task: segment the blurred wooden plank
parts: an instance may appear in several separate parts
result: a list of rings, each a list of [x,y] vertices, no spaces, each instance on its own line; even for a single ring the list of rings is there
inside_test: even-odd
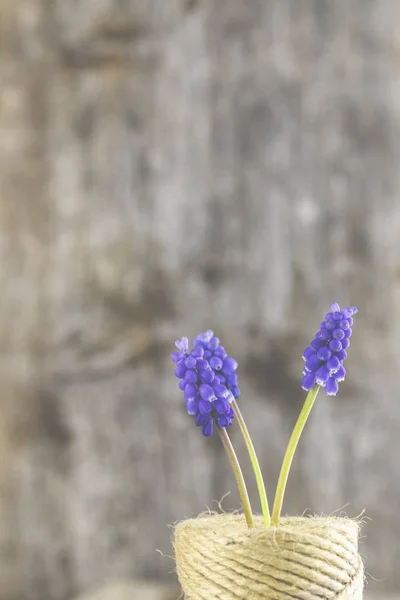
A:
[[[110,583],[79,596],[76,600],[177,600],[179,593],[178,589],[170,586],[142,581],[122,582],[114,582]]]
[[[286,440],[301,404],[301,353],[331,300],[359,305],[360,312],[349,361],[349,376],[337,400],[320,398],[297,457],[285,510],[329,512],[342,508],[354,516],[364,509],[371,518],[362,550],[368,557],[368,571],[388,590],[400,587],[395,567],[399,559],[398,469],[396,453],[400,413],[397,401],[399,265],[399,60],[399,9],[389,0],[321,2],[262,1],[192,2],[89,1],[44,3],[1,0],[0,23],[0,283],[0,367],[4,389],[1,407],[13,404],[12,416],[3,423],[16,457],[3,509],[17,525],[6,537],[14,552],[13,564],[30,600],[63,600],[107,577],[167,577],[172,563],[154,553],[157,547],[171,554],[167,524],[199,512],[235,486],[217,440],[203,440],[184,413],[167,355],[174,339],[213,326],[241,364],[242,405],[272,491]],[[238,506],[235,491],[223,506]],[[234,433],[240,454],[244,448]]]

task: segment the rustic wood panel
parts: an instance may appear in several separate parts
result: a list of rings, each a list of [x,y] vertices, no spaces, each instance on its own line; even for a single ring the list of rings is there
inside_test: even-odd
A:
[[[398,591],[399,534],[398,402],[400,265],[399,143],[400,7],[390,0],[304,0],[168,0],[74,0],[0,0],[0,370],[2,379],[0,469],[0,513],[9,524],[0,535],[0,597],[32,600],[63,600],[106,578],[167,577],[172,563],[155,552],[155,548],[171,554],[167,524],[202,510],[235,486],[218,440],[203,440],[184,413],[168,357],[173,339],[213,326],[240,363],[242,404],[272,491],[287,437],[302,403],[300,354],[331,301],[356,304],[360,310],[348,365],[349,376],[337,399],[320,398],[297,458],[285,507],[288,512],[345,510],[355,516],[364,509],[371,520],[362,552],[368,556],[368,570],[380,583],[370,582],[371,590]],[[223,506],[236,507],[239,501],[234,490]],[[235,431],[234,435],[240,454],[244,450]]]

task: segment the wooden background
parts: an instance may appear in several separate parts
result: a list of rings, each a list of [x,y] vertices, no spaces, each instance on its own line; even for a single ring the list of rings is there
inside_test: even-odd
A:
[[[286,513],[345,511],[354,517],[364,510],[369,518],[361,551],[366,556],[371,590],[382,592],[400,590],[400,468],[399,464],[400,276],[400,3],[389,0],[0,0],[0,600],[65,600],[106,578],[171,578],[172,562],[155,551],[172,554],[168,524],[212,506],[230,489],[224,508],[239,506],[233,479],[218,439],[204,440],[186,414],[168,356],[175,338],[213,327],[240,363],[241,401],[272,494],[284,448],[304,397],[300,388],[301,354],[332,301],[359,306],[348,365],[348,377],[336,399],[321,395],[300,447],[288,491]],[[245,456],[236,429],[233,433],[240,454]]]

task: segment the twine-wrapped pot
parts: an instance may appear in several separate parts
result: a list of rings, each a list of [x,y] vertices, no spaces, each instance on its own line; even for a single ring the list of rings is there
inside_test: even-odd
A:
[[[332,517],[294,518],[283,518],[278,528],[264,528],[261,519],[257,518],[254,529],[248,529],[243,515],[218,515],[202,516],[196,519],[189,519],[178,524],[175,533],[175,550],[178,576],[186,599],[192,600],[361,600],[363,595],[363,565],[358,552],[359,523],[349,519]]]

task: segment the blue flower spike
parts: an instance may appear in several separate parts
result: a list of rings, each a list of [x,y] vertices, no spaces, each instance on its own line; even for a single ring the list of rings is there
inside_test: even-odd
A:
[[[171,359],[176,363],[175,374],[180,381],[179,386],[182,391],[183,389],[187,412],[194,417],[196,425],[201,427],[204,436],[212,436],[215,423],[222,428],[230,426],[235,415],[231,405],[234,398],[239,398],[240,392],[237,383],[236,371],[238,364],[234,359],[228,356],[226,351],[211,329],[198,335],[193,342],[193,348],[189,349],[188,337],[184,337],[174,343],[179,350],[171,354]]]
[[[351,307],[341,310],[338,304],[334,303],[321,324],[319,330],[310,344],[303,352],[303,359],[305,363],[303,373],[302,388],[308,392],[307,396],[288,443],[279,476],[272,512],[272,526],[278,526],[283,504],[286,487],[291,466],[299,440],[312,409],[320,387],[325,388],[327,395],[336,395],[339,388],[339,382],[345,379],[346,372],[343,363],[347,356],[346,351],[350,344],[350,338],[352,333],[353,315],[357,313],[357,308]]]
[[[171,359],[176,363],[175,375],[179,380],[179,387],[183,392],[188,414],[193,416],[196,425],[202,428],[203,435],[207,437],[212,436],[215,424],[233,469],[242,502],[247,525],[250,529],[254,525],[251,506],[246,486],[241,468],[228,434],[226,428],[232,424],[235,414],[232,404],[241,393],[237,385],[236,371],[238,364],[234,359],[228,356],[226,351],[211,329],[198,335],[193,342],[193,347],[189,349],[188,337],[184,337],[174,343],[178,349],[171,354]]]
[[[226,430],[232,423],[235,416],[243,436],[254,472],[260,497],[260,502],[265,525],[270,527],[270,513],[263,478],[253,444],[236,400],[240,395],[236,371],[238,366],[237,360],[229,356],[212,330],[198,334],[193,343],[193,348],[189,349],[188,339],[184,337],[174,343],[179,350],[171,354],[172,360],[176,363],[175,374],[179,379],[179,388],[183,390],[187,412],[194,417],[195,424],[202,428],[203,436],[212,436],[215,424],[229,458],[237,481],[248,525],[252,527],[252,516],[246,488],[238,461]]]
[[[350,338],[352,334],[353,315],[357,313],[357,308],[351,307],[341,310],[339,304],[335,303],[331,305],[331,311],[326,314],[325,319],[321,324],[319,330],[309,346],[304,350],[303,357],[305,364],[303,372],[302,386],[304,390],[309,391],[316,385],[324,387],[328,395],[336,395],[339,388],[339,382],[344,380],[346,373],[343,363],[347,356],[347,350],[350,345]]]

